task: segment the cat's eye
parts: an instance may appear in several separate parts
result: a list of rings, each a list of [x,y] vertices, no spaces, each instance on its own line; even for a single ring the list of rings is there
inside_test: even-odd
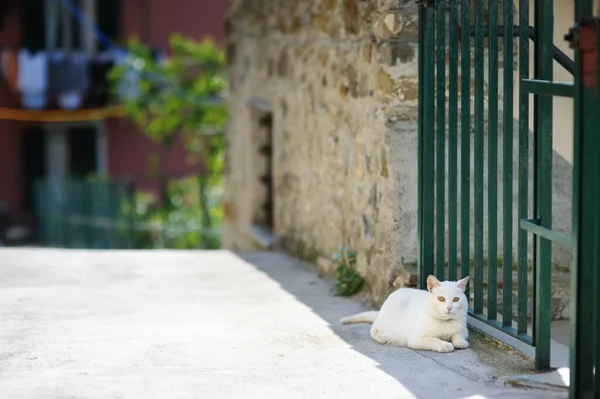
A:
[[[445,300],[445,298],[441,296],[437,298],[440,302],[444,302]]]
[[[454,297],[453,300],[453,302],[458,302],[459,301],[459,297]]]

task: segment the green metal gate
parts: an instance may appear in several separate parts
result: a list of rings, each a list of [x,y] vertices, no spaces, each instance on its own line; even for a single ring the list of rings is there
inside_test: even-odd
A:
[[[575,62],[554,46],[554,16],[552,0],[536,0],[530,10],[530,0],[421,0],[419,14],[419,243],[419,264],[421,287],[425,287],[427,275],[433,274],[442,279],[454,279],[471,275],[470,315],[536,348],[536,369],[550,369],[551,276],[552,242],[572,248],[574,263],[571,316],[578,332],[573,335],[573,348],[579,349],[572,363],[572,379],[590,384],[595,377],[600,390],[600,378],[592,376],[592,362],[600,362],[600,308],[596,294],[600,288],[600,212],[598,208],[600,165],[600,146],[600,105],[597,92],[578,88],[585,82],[597,83],[596,20],[592,18],[592,0],[574,0],[576,20],[593,28],[584,51],[576,45]],[[574,97],[575,103],[573,238],[552,230],[552,203],[553,109],[552,96]],[[575,84],[552,82],[555,63],[575,76]],[[593,359],[581,355],[582,347],[597,354]],[[576,27],[568,38],[575,42],[581,29]],[[531,95],[533,99],[533,129],[529,122]],[[589,50],[589,66],[582,62],[582,53]],[[594,320],[594,330],[582,320]],[[532,314],[528,315],[528,302],[533,304]],[[535,61],[530,72],[530,53]],[[519,104],[513,112],[513,103]]]
[[[575,25],[566,37],[575,51],[575,85],[574,100],[575,114],[574,169],[573,250],[576,255],[572,275],[571,312],[571,398],[600,398],[600,351],[600,155],[600,94],[598,84],[600,79],[598,43],[600,39],[600,2],[589,0],[575,0]]]

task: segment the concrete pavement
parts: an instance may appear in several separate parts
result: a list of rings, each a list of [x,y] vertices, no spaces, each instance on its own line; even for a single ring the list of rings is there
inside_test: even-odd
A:
[[[339,326],[339,317],[364,310],[358,301],[330,296],[331,283],[321,279],[308,267],[283,254],[269,253],[236,254],[225,251],[204,252],[184,251],[77,251],[23,248],[0,250],[0,399],[67,398],[371,398],[383,399],[402,398],[565,398],[566,392],[518,389],[506,386],[496,357],[487,341],[475,338],[472,349],[443,354],[380,346],[370,340],[367,325]]]

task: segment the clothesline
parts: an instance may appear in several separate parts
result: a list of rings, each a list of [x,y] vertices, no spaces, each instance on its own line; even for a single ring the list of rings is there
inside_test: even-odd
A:
[[[114,46],[110,39],[93,24],[72,0],[60,0],[64,8],[109,51],[101,55],[97,54],[91,58],[101,57],[104,61],[96,62],[90,61],[90,67],[86,67],[87,60],[79,55],[80,58],[66,57],[66,62],[58,60],[59,50],[52,53],[20,54],[14,51],[12,56],[4,50],[2,60],[5,78],[12,91],[20,94],[24,108],[0,108],[0,119],[17,121],[38,122],[78,122],[123,117],[124,113],[122,107],[103,106],[108,100],[108,83],[105,76],[115,59],[123,56],[124,50]],[[44,109],[51,95],[57,98],[59,104],[62,109]],[[92,108],[80,108],[85,96],[91,101]],[[18,68],[30,68],[27,74]]]
[[[104,46],[108,49],[114,49],[114,44],[110,38],[96,26],[78,6],[71,0],[61,0],[62,4],[73,17],[79,22],[81,26],[88,30],[100,44]]]
[[[24,121],[29,122],[79,122],[99,120],[113,118],[118,118],[124,116],[124,111],[122,107],[113,107],[90,109],[82,109],[69,111],[63,110],[33,110],[9,108],[0,107],[0,120]]]
[[[12,90],[22,92],[22,100],[26,100],[27,109],[0,108],[0,119],[21,121],[54,122],[86,121],[120,117],[125,116],[122,107],[104,108],[76,108],[82,104],[84,90],[90,77],[88,72],[82,69],[85,59],[80,57],[77,63],[71,56],[60,67],[56,62],[56,54],[61,54],[60,50],[55,54],[53,63],[46,53],[31,54],[27,53],[21,54],[18,62],[3,58],[5,76]],[[76,4],[69,0],[61,0],[62,4],[83,28],[87,29],[108,50],[102,54],[97,54],[93,57],[101,57],[103,61],[90,64],[97,69],[93,73],[95,88],[92,93],[96,97],[100,96],[101,100],[95,99],[94,103],[108,101],[107,94],[108,83],[105,75],[113,62],[126,63],[128,51],[124,48],[117,47],[99,28],[92,23]],[[140,71],[134,71],[129,64],[125,78],[119,89],[120,96],[137,96],[137,85],[141,76]],[[48,100],[48,96],[53,91],[57,94],[61,107],[71,109],[49,110],[41,108]],[[23,64],[30,67],[31,73],[20,75]],[[143,73],[147,79],[160,81],[156,77]],[[212,98],[199,100],[211,104],[216,100]],[[29,93],[22,91],[23,86],[30,88]],[[156,53],[155,57],[160,58],[162,54]],[[50,77],[51,82],[44,81]],[[62,89],[56,93],[57,87]],[[181,95],[174,92],[173,95]]]

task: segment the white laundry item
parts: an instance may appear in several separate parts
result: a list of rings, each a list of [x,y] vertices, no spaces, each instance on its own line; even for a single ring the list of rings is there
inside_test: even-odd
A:
[[[89,67],[89,58],[86,53],[79,52],[65,55],[64,57],[56,56],[51,59],[50,68],[50,91],[53,95],[57,95],[60,108],[68,110],[72,110],[80,108],[83,102],[84,95],[90,84]]]
[[[67,110],[72,110],[79,109],[81,106],[83,98],[83,93],[78,91],[74,91],[70,92],[64,92],[58,96],[58,100],[60,108]]]
[[[44,109],[47,104],[47,92],[22,92],[21,97],[21,104],[24,108],[29,109]]]
[[[48,57],[46,52],[41,51],[33,54],[25,49],[21,49],[18,54],[18,65],[19,69],[18,76],[18,86],[20,91],[25,92],[33,92],[38,93],[47,91],[48,87]]]
[[[31,53],[25,49],[21,49],[18,54],[18,75],[17,84],[22,96],[21,101],[24,108],[36,109],[45,108],[47,101],[48,77],[48,60],[46,52]]]

